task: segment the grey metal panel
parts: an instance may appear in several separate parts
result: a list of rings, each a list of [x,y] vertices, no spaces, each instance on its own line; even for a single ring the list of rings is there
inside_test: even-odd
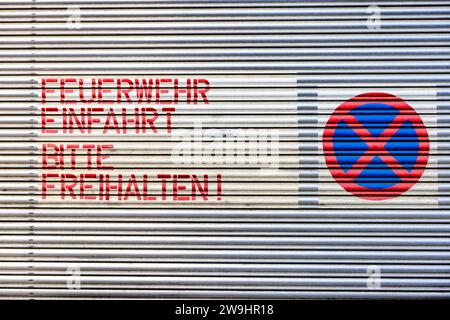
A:
[[[206,0],[106,1],[18,0],[0,3],[0,298],[350,298],[450,298],[450,244],[450,73],[450,1],[378,1],[374,7],[372,1],[224,1]],[[393,92],[415,107],[429,132],[430,150],[426,173],[410,192],[386,202],[366,203],[343,189],[327,174],[332,166],[325,164],[322,144],[323,128],[333,110],[357,93],[372,92]],[[267,162],[217,162],[214,144],[203,147],[211,156],[202,158],[202,163],[174,161],[173,151],[179,143],[171,134],[144,135],[128,131],[124,134],[104,133],[105,115],[100,115],[87,135],[78,125],[72,133],[65,131],[68,122],[81,121],[81,108],[112,108],[125,122],[136,113],[139,97],[134,89],[131,99],[105,105],[101,102],[62,104],[57,82],[52,85],[57,93],[42,99],[42,78],[83,79],[85,91],[98,87],[98,79],[116,79],[102,86],[116,94],[120,79],[176,79],[180,81],[180,90],[187,90],[189,77],[209,80],[208,103],[194,105],[187,94],[172,104],[177,110],[171,118],[173,133],[182,133],[179,140],[193,132],[200,121],[204,130],[217,130],[224,138],[239,130],[276,130],[279,146],[278,171],[271,171]],[[43,165],[43,144],[108,144],[115,145],[105,162],[114,166],[110,181],[117,184],[118,174],[137,174],[136,185],[158,200],[143,201],[134,194],[127,201],[118,200],[119,190],[110,192],[111,200],[81,198],[81,189],[62,195],[59,175],[43,199],[43,173],[108,174],[104,169],[86,170],[90,161],[82,149],[72,169],[50,170]],[[149,171],[170,174],[221,174],[221,193],[212,181],[206,202],[199,193],[194,201],[173,201],[176,192],[169,187],[163,200],[156,176],[143,176]],[[97,184],[99,176],[87,177],[82,181],[97,197],[105,185]],[[247,131],[249,144],[236,146],[233,154],[259,147],[257,138]],[[58,131],[42,133],[42,107],[48,107],[49,127]],[[72,108],[80,118],[67,118],[61,108]],[[160,112],[165,105],[152,100],[149,106]],[[156,122],[154,129],[163,131],[169,125]],[[206,139],[193,135],[192,142]],[[70,153],[64,160],[70,164]]]

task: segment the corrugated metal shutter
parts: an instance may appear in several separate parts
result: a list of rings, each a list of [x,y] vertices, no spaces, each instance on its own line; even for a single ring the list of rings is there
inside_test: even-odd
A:
[[[97,1],[25,0],[0,3],[0,147],[2,156],[0,160],[0,296],[32,298],[94,297],[195,298],[309,298],[450,297],[449,157],[449,87],[450,1],[231,1],[225,0]],[[218,156],[227,141],[232,141],[230,158]],[[91,87],[103,89],[90,104]],[[141,91],[141,104],[136,92],[146,84],[153,86],[151,91]],[[189,146],[188,153],[176,153]],[[62,102],[74,98],[77,103]]]

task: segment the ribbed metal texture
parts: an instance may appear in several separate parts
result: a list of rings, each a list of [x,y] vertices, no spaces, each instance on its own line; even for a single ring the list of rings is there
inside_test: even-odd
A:
[[[450,1],[324,1],[194,0],[104,1],[17,0],[0,3],[0,298],[407,298],[450,298],[450,18]]]

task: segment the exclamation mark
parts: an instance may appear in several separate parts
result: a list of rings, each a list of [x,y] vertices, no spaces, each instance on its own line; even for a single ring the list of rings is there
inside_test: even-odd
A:
[[[221,197],[222,187],[221,174],[217,174],[217,200],[221,201],[219,200],[223,199]]]

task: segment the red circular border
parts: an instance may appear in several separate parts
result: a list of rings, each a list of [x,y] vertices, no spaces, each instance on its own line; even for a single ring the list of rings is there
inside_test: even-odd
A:
[[[379,92],[370,92],[355,96],[340,105],[333,113],[330,117],[324,129],[322,142],[325,159],[327,166],[330,171],[333,178],[347,191],[360,198],[371,200],[383,200],[396,197],[404,193],[417,183],[427,166],[429,154],[429,137],[425,126],[421,118],[413,108],[399,97],[390,94]],[[408,118],[414,126],[419,140],[418,157],[412,171],[399,177],[402,181],[395,185],[381,190],[374,190],[359,185],[353,181],[359,176],[360,172],[356,174],[351,170],[346,173],[342,170],[335,154],[332,139],[337,125],[341,119],[349,114],[350,111],[361,105],[374,102],[385,103],[401,111],[398,116],[403,116]]]

